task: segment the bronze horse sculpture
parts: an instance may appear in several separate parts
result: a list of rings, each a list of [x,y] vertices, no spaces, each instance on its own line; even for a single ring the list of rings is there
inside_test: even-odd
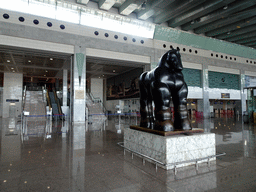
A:
[[[141,73],[139,84],[140,88],[140,110],[141,116],[140,127],[142,127],[162,131],[187,130],[191,130],[191,126],[188,118],[187,107],[187,99],[188,89],[183,76],[182,72],[181,72],[183,68],[179,51],[175,49],[171,49],[162,56],[156,68],[148,72]],[[170,106],[172,97],[174,108],[174,123],[172,120]],[[153,104],[154,102],[155,109],[153,109]]]

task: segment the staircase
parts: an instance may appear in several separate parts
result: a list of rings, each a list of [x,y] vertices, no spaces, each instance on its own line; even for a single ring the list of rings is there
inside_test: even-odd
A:
[[[38,135],[43,134],[45,133],[46,119],[46,103],[44,99],[43,92],[44,91],[26,91],[26,95],[24,105],[24,111],[29,112],[29,115],[28,115],[24,117],[26,120],[26,134],[29,135]]]
[[[106,111],[100,99],[97,99],[92,96],[92,94],[87,93],[86,96],[86,105],[88,109],[89,115],[88,113],[89,120],[88,118],[88,123],[98,122],[102,122],[106,120],[107,120],[106,114],[105,113]]]

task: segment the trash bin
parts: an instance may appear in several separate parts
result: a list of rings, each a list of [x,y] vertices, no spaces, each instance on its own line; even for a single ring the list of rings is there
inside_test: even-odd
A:
[[[243,116],[243,122],[245,123],[249,123],[249,113],[246,111],[244,111]]]

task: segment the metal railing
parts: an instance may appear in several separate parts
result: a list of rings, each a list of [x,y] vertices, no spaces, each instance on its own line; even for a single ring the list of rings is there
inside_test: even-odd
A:
[[[182,164],[188,163],[195,162],[196,166],[196,170],[198,170],[198,162],[202,161],[203,160],[207,160],[208,168],[210,165],[210,159],[221,156],[226,155],[226,153],[225,152],[220,154],[208,156],[206,157],[194,159],[185,161],[170,163],[166,164],[159,161],[153,158],[140,153],[128,148],[123,145],[123,142],[119,142],[118,145],[124,148],[124,156],[125,154],[125,150],[130,151],[132,154],[132,160],[134,154],[142,158],[143,160],[143,165],[145,164],[145,160],[153,161],[154,162],[156,167],[156,172],[157,170],[158,165],[165,166],[163,167],[168,167],[173,165],[174,167],[174,171],[176,176],[177,170],[177,165]]]

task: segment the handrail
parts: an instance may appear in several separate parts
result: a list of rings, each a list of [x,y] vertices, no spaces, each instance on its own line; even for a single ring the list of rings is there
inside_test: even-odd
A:
[[[55,89],[53,89],[53,91],[56,103],[58,107],[58,110],[59,114],[62,114],[62,112],[59,100],[56,93]]]
[[[101,106],[104,113],[106,113],[107,109],[106,111],[106,108],[103,103],[99,97],[95,98],[91,92],[87,94],[89,95],[93,102],[98,101],[98,104],[99,102]]]
[[[50,99],[49,94],[49,93],[48,89],[45,90],[47,90],[46,94],[47,100],[49,106],[49,110],[53,109],[52,108]]]
[[[209,156],[195,159],[185,161],[170,163],[166,164],[159,161],[153,158],[143,154],[135,151],[124,146],[124,142],[118,142],[120,143],[116,143],[120,146],[124,148],[124,150],[130,151],[132,154],[133,157],[133,153],[134,154],[141,157],[149,160],[154,162],[156,166],[156,170],[157,168],[157,164],[160,165],[167,167],[172,165],[174,166],[175,174],[176,176],[176,173],[177,165],[187,163],[195,162],[196,163],[196,167],[198,170],[198,162],[204,160],[208,159],[208,166],[210,162],[211,157],[212,158],[222,156],[227,154],[224,151],[223,153]]]

